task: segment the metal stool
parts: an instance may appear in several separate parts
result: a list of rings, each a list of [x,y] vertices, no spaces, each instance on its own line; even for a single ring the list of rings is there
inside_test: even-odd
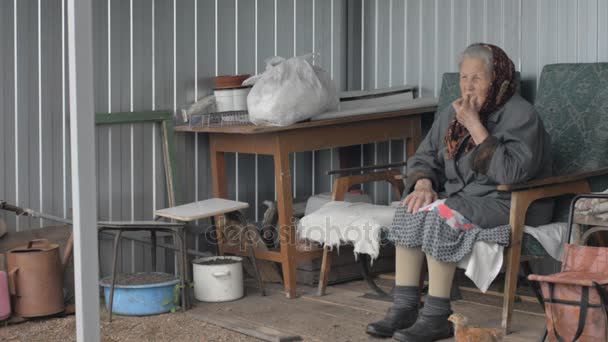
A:
[[[112,319],[113,298],[116,276],[116,269],[118,254],[118,250],[121,236],[124,231],[149,231],[151,235],[152,251],[152,267],[156,272],[156,233],[159,232],[169,233],[173,236],[174,244],[179,251],[180,259],[179,275],[181,288],[182,310],[184,313],[189,305],[189,300],[187,295],[188,273],[186,268],[187,260],[187,253],[184,223],[177,223],[154,221],[111,221],[103,222],[98,222],[98,232],[109,231],[116,231],[113,246],[112,273],[112,278],[110,290],[109,307],[109,323]]]

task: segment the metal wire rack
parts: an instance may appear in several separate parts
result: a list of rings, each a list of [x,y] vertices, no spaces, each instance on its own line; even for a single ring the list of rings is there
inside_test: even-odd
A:
[[[231,111],[227,112],[208,113],[200,114],[196,114],[191,116],[188,124],[192,127],[215,127],[234,126],[251,125],[252,123],[250,120],[249,115],[247,111]]]

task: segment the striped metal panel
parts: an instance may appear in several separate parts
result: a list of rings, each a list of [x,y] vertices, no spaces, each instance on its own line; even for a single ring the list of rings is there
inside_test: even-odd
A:
[[[603,62],[608,60],[608,0],[455,0],[358,0],[364,12],[362,33],[354,40],[361,39],[363,46],[360,59],[355,62],[361,69],[364,88],[382,87],[387,84],[400,84],[394,81],[398,71],[403,71],[405,83],[420,86],[422,97],[438,96],[442,72],[457,71],[457,55],[470,43],[484,41],[502,46],[513,60],[518,70],[522,72],[524,96],[533,101],[542,65],[559,62]],[[405,50],[397,59],[395,53],[401,47]],[[381,18],[375,26],[376,10]]]
[[[286,57],[316,51],[322,56],[315,62],[331,72],[343,89],[345,76],[342,50],[346,43],[343,29],[346,1],[202,0],[93,0],[95,108],[96,112],[109,112],[166,109],[177,111],[211,92],[213,75],[243,73],[253,74],[265,70],[265,59],[278,53]],[[0,92],[2,139],[0,178],[0,197],[22,206],[61,216],[70,216],[70,195],[69,146],[67,98],[65,0],[1,0],[0,5],[1,26],[0,61],[2,78]],[[127,124],[98,127],[96,141],[98,203],[100,219],[125,220],[151,219],[154,208],[166,207],[166,199],[159,129],[151,124]],[[248,214],[253,219],[261,217],[263,200],[274,199],[274,167],[271,157],[233,154],[228,156],[230,196],[247,201],[254,207]],[[211,196],[208,138],[205,134],[176,134],[180,183],[186,202]],[[294,154],[295,193],[304,197],[313,193],[312,177],[313,152]],[[150,270],[149,249],[137,242],[126,242],[121,249],[121,271]],[[53,223],[20,218],[2,211],[12,230],[32,229]],[[103,260],[109,260],[111,242],[103,237],[100,250]],[[102,274],[108,273],[108,263],[102,263]],[[161,262],[172,254],[158,253]],[[198,240],[189,247],[199,247]]]

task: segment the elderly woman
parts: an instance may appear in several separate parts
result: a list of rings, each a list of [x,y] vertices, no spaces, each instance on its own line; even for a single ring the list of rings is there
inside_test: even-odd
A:
[[[453,336],[452,324],[446,319],[452,314],[449,296],[456,264],[471,252],[476,240],[509,245],[509,228],[510,194],[496,191],[497,184],[511,184],[551,175],[550,139],[532,105],[516,94],[515,73],[513,63],[502,49],[489,44],[472,44],[462,53],[459,64],[461,97],[441,112],[415,154],[408,162],[408,174],[403,208],[397,210],[389,236],[396,246],[396,280],[393,305],[383,320],[367,325],[367,334],[384,337],[393,337],[400,341],[433,341]],[[425,255],[429,271],[429,291],[423,308],[419,311],[419,277]],[[550,203],[532,208],[527,223],[540,224],[549,221],[551,213]]]

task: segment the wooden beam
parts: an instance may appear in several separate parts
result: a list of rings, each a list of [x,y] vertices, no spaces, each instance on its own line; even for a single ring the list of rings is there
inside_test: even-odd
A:
[[[167,111],[151,111],[147,112],[124,112],[102,113],[95,113],[95,120],[96,124],[126,124],[130,123],[153,122],[158,122],[168,120],[173,120],[171,112]]]

